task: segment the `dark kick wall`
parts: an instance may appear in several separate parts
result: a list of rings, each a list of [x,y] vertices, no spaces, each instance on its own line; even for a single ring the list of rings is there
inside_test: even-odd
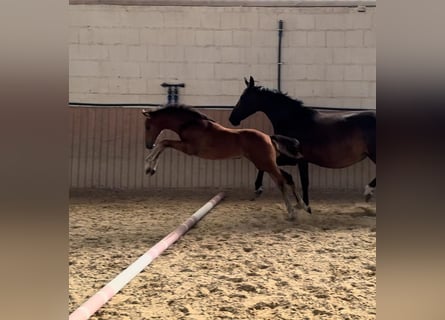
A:
[[[185,155],[176,151],[168,150],[161,156],[157,173],[151,177],[144,174],[144,158],[147,153],[144,144],[144,118],[141,113],[141,109],[133,108],[96,108],[70,107],[70,164],[69,168],[70,186],[74,188],[140,189],[153,188],[229,187],[234,188],[248,188],[252,190],[257,171],[251,163],[243,159],[211,161]],[[345,169],[326,169],[310,165],[310,182],[312,190],[351,190],[360,191],[375,175],[375,166],[369,159]],[[261,114],[256,114],[243,122],[243,127],[257,129],[271,134],[271,127],[266,117]],[[228,121],[230,110],[200,110],[226,127],[231,127]],[[298,169],[288,167],[287,170],[294,175],[295,180],[299,182]],[[266,188],[273,187],[273,182],[265,175],[264,183]],[[161,136],[171,138],[177,136],[171,132],[166,132]]]

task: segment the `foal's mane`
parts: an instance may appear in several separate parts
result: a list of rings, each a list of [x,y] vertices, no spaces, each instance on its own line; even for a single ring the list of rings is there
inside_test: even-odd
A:
[[[216,122],[215,121],[204,114],[196,110],[195,110],[191,108],[193,107],[184,105],[180,104],[182,105],[167,105],[157,110],[149,112],[151,116],[162,115],[179,115],[177,116],[185,115],[190,116],[192,119],[197,120],[207,120],[212,122]]]

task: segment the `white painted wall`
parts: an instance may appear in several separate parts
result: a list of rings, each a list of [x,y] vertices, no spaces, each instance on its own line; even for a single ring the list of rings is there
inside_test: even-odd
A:
[[[283,47],[282,90],[310,105],[347,107],[351,106],[376,107],[376,72],[375,7],[367,7],[365,12],[359,12],[353,7],[231,7],[70,5],[70,101],[111,103],[126,102],[165,103],[167,94],[160,84],[166,81],[186,82],[186,88],[180,90],[182,103],[194,105],[234,105],[244,88],[243,76],[253,75],[259,84],[272,88],[276,87],[277,67],[278,20],[284,20]]]

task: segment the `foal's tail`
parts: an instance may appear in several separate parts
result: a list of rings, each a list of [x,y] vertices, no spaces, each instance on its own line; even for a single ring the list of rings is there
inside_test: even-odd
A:
[[[297,139],[284,136],[280,135],[271,135],[271,140],[278,154],[282,154],[295,159],[299,159],[303,158],[303,155],[301,154],[300,145],[299,141]]]

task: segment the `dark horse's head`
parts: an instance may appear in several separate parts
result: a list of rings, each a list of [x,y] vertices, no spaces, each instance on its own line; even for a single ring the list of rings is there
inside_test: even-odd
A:
[[[254,80],[251,75],[248,82],[246,78],[244,79],[247,87],[242,94],[239,99],[235,107],[232,111],[230,115],[229,120],[231,124],[236,126],[240,124],[240,122],[249,116],[258,111],[260,100],[257,94],[259,87],[254,86]]]

